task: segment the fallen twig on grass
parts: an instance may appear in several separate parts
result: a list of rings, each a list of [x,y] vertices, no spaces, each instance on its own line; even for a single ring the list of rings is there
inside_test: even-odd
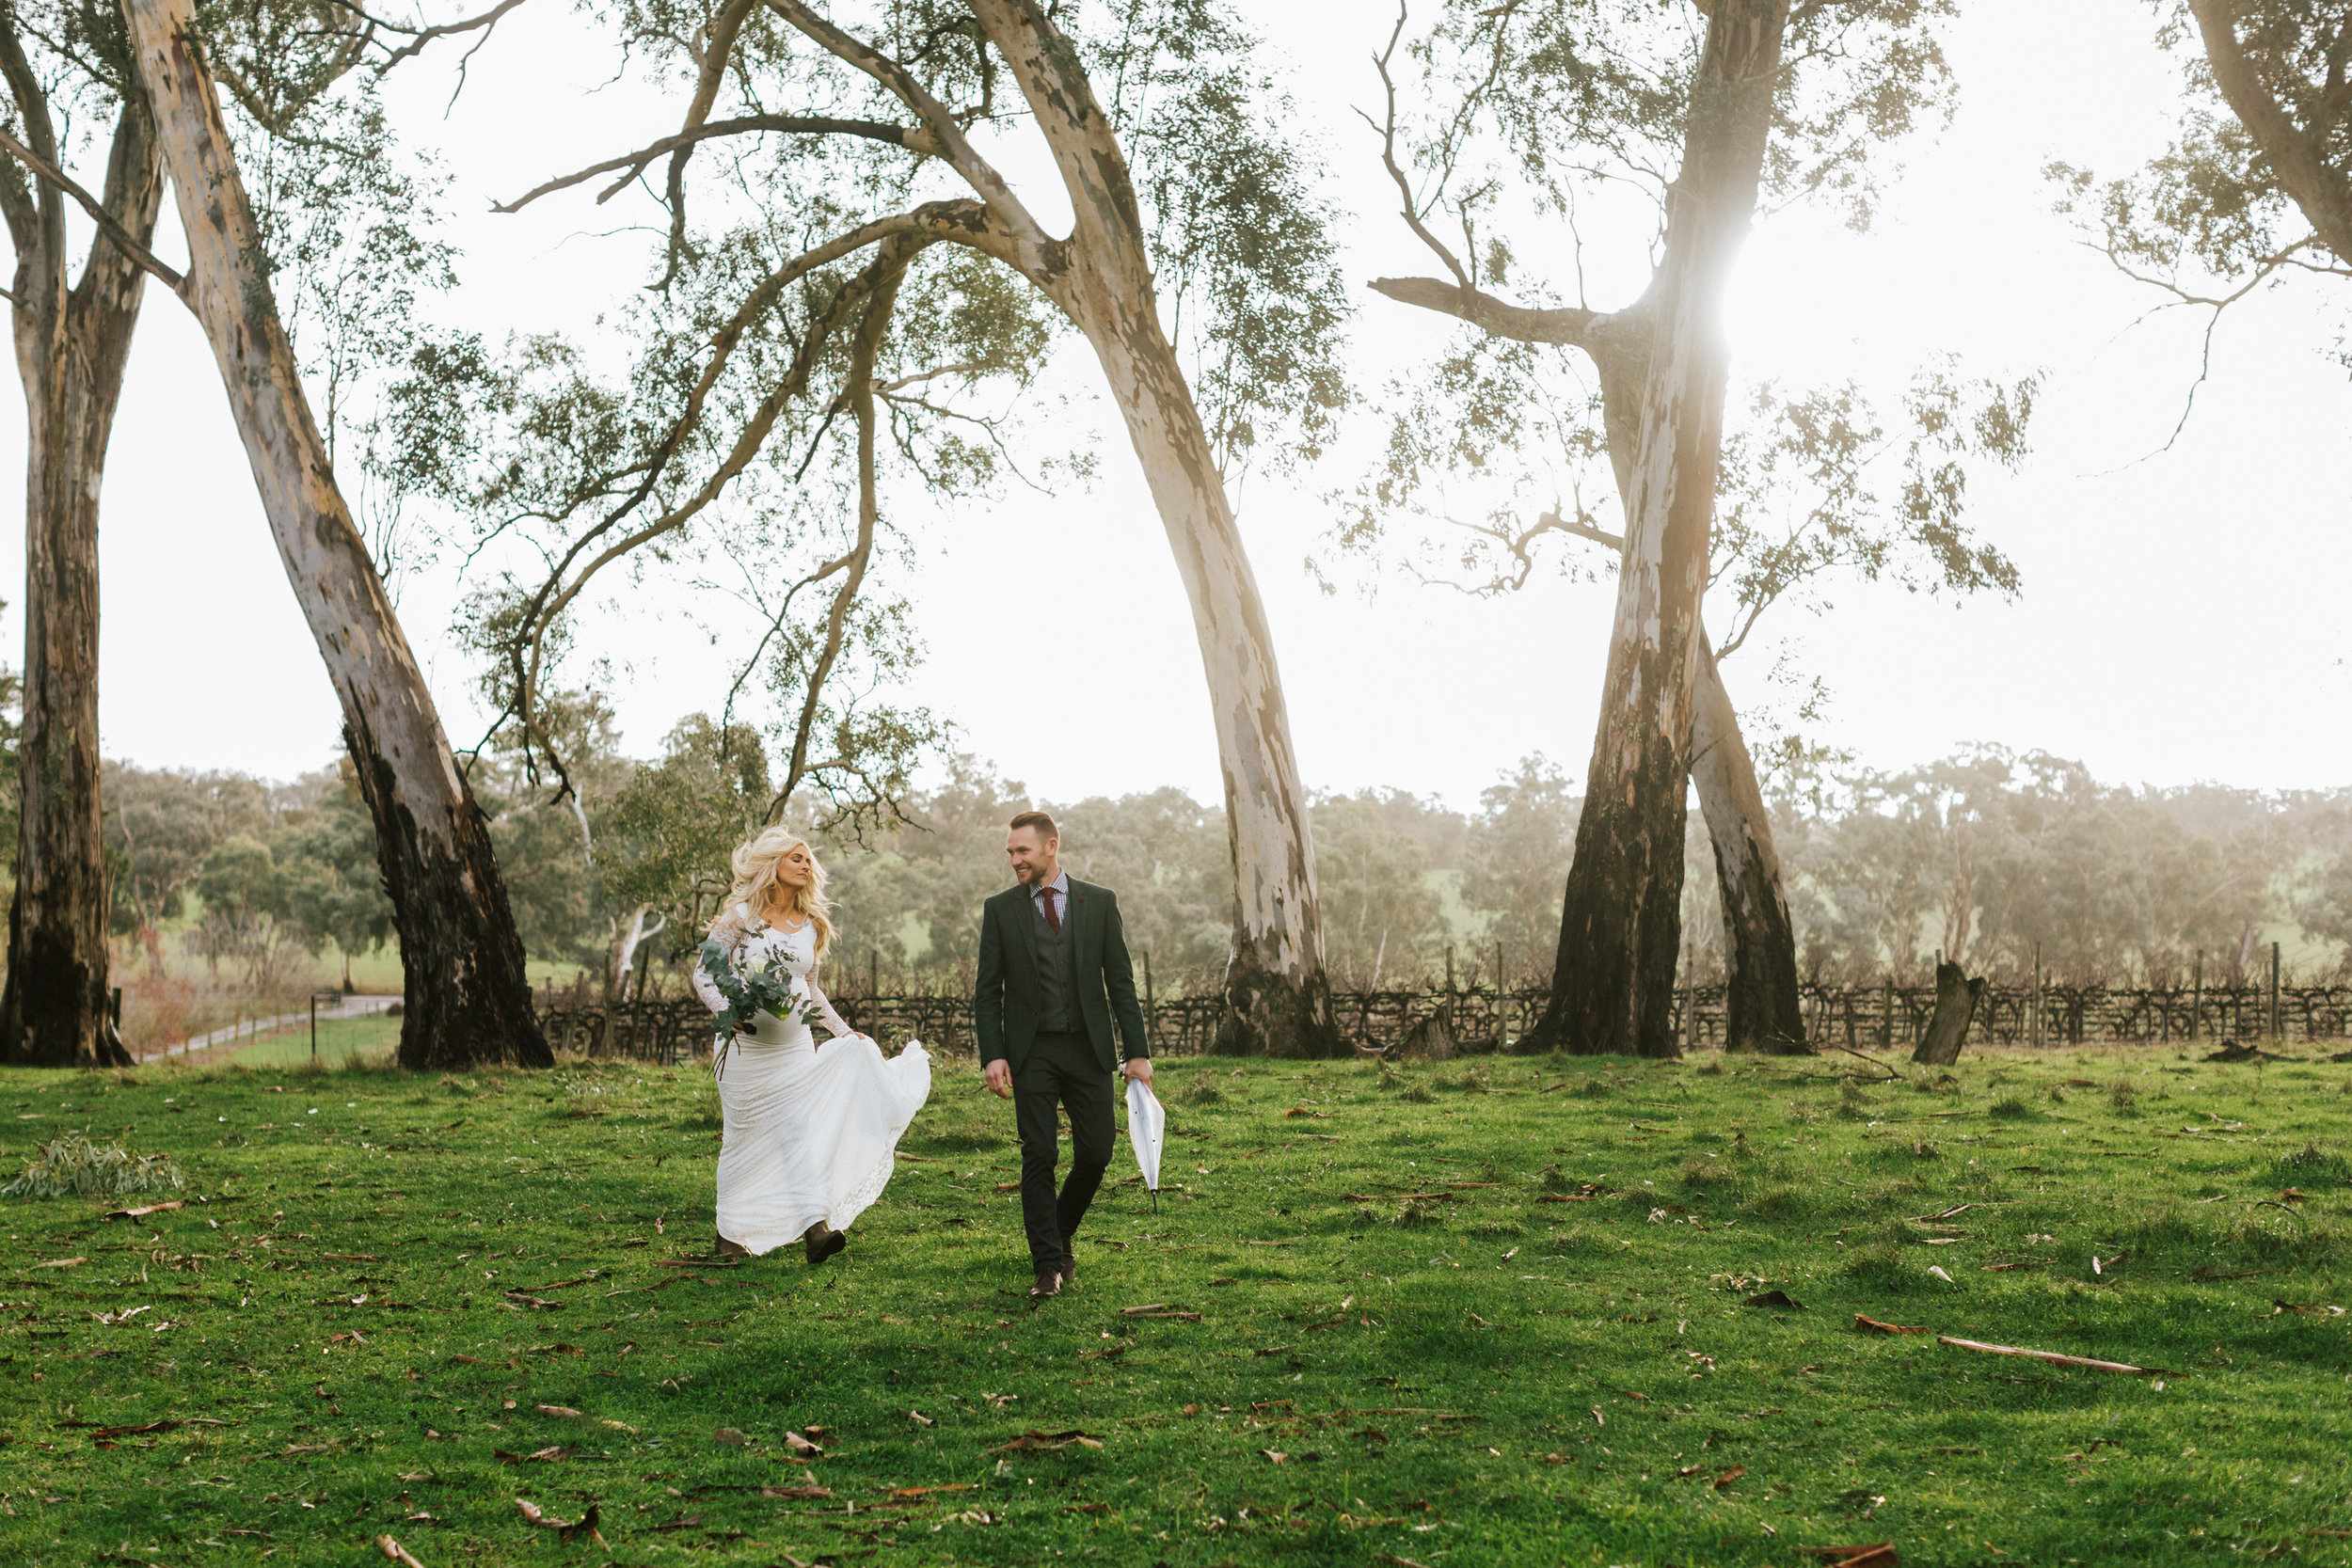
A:
[[[1057,1433],[1028,1432],[997,1448],[983,1450],[983,1455],[1018,1451],[1055,1451],[1073,1445],[1098,1449],[1103,1447],[1103,1439],[1075,1429]]]
[[[2003,1346],[1938,1335],[1938,1342],[1954,1348],[2006,1356],[2034,1359],[2051,1364],[2135,1375],[2182,1375],[2163,1368],[2142,1367],[2122,1363],[2015,1347]]]
[[[1899,1561],[1889,1542],[1865,1545],[1798,1548],[1804,1553],[1820,1560],[1825,1568],[1899,1568]]]
[[[1857,1329],[1887,1335],[1924,1334],[1934,1332],[1931,1327],[1900,1325],[1873,1319],[1857,1312],[1853,1323]]]
[[[152,1204],[109,1212],[101,1217],[106,1220],[141,1217],[154,1213],[178,1210],[183,1207],[183,1200],[175,1199]]]
[[[1832,1043],[1831,1048],[1865,1061],[1887,1073],[1889,1081],[1908,1081],[1907,1077],[1884,1062],[1851,1048]]]

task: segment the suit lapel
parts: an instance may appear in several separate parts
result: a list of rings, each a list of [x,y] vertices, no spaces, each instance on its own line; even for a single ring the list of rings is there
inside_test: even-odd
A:
[[[1018,939],[1027,958],[1032,974],[1039,971],[1039,953],[1034,902],[1025,885],[1017,885],[1011,892],[1010,911],[1018,931]]]

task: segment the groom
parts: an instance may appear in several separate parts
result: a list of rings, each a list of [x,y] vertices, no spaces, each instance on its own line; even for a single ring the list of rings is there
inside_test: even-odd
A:
[[[1150,1084],[1152,1069],[1116,897],[1108,889],[1071,879],[1058,864],[1058,832],[1050,815],[1032,810],[1011,818],[1006,850],[1018,885],[989,899],[984,906],[975,1001],[977,1039],[989,1090],[1014,1101],[1022,1154],[1021,1199],[1035,1275],[1032,1299],[1053,1298],[1075,1274],[1070,1243],[1108,1165],[1113,1146],[1114,1017],[1126,1048],[1125,1077]],[[1068,1109],[1073,1147],[1072,1171],[1057,1198],[1057,1104]]]

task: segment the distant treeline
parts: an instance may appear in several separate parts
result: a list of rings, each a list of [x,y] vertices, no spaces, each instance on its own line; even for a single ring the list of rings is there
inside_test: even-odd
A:
[[[2146,791],[2100,784],[2080,764],[1983,748],[1898,773],[1810,766],[1776,775],[1773,809],[1807,979],[1829,985],[1919,978],[1939,950],[1977,972],[2014,979],[2035,963],[2067,984],[2185,985],[2201,952],[2206,983],[2225,987],[2264,970],[2270,940],[2283,941],[2289,970],[2311,980],[2344,971],[2352,936],[2352,790],[2276,794],[2210,785]],[[1163,996],[1213,986],[1231,933],[1232,881],[1221,812],[1176,789],[1044,803],[968,755],[904,803],[904,822],[818,835],[839,908],[835,962],[895,988],[952,985],[972,961],[979,901],[1005,884],[1001,839],[1009,815],[1041,802],[1057,811],[1073,873],[1119,890],[1133,949],[1149,957]],[[617,984],[686,952],[707,915],[726,847],[766,805],[767,764],[755,736],[690,718],[653,762],[623,756],[608,715],[590,707],[575,714],[576,802],[500,754],[473,759],[518,923],[534,959],[578,963]],[[1366,990],[1442,981],[1450,959],[1461,984],[1542,984],[1549,973],[1579,800],[1556,767],[1531,756],[1461,811],[1397,790],[1319,796],[1312,823],[1333,984]],[[105,780],[117,929],[148,943],[167,925],[213,966],[240,965],[259,991],[295,953],[362,952],[391,939],[368,817],[345,772],[330,768],[283,785],[237,775],[114,767]],[[1722,944],[1708,843],[1693,815],[1685,900],[1686,973],[1699,985],[1720,978]],[[821,802],[794,802],[790,821],[821,821]]]

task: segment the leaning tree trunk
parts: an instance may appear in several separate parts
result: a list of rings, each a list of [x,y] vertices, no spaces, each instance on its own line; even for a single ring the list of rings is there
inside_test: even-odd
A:
[[[1788,0],[1720,0],[1712,11],[1693,88],[1682,166],[1671,194],[1667,240],[1655,288],[1656,318],[1636,438],[1633,485],[1627,499],[1628,531],[1597,732],[1567,882],[1552,995],[1535,1035],[1538,1044],[1582,1053],[1674,1054],[1673,993],[1678,946],[1687,771],[1691,761],[1693,696],[1702,646],[1698,610],[1707,575],[1727,366],[1720,304],[1732,261],[1754,214]]]
[[[1754,763],[1708,640],[1702,630],[1698,653],[1700,666],[1693,697],[1690,773],[1710,837],[1728,944],[1725,1047],[1780,1054],[1808,1054],[1795,958],[1795,939],[1782,873]]]
[[[1226,814],[1236,890],[1232,951],[1226,976],[1227,1006],[1213,1046],[1219,1053],[1332,1057],[1347,1051],[1332,1016],[1305,792],[1300,783],[1269,624],[1213,451],[1177,356],[1166,337],[1131,173],[1077,54],[1035,0],[968,0],[974,17],[1011,66],[1053,152],[1074,213],[1063,271],[1037,280],[1084,332],[1097,356],[1148,481],[1187,594],[1207,678],[1224,777]]]
[[[1089,328],[1155,499],[1192,610],[1223,764],[1226,816],[1236,892],[1233,946],[1226,975],[1227,1008],[1214,1041],[1217,1053],[1296,1057],[1339,1055],[1344,1049],[1331,1011],[1306,799],[1295,760],[1284,697],[1264,607],[1190,393],[1147,294],[1138,312],[1122,299],[1100,299],[1095,308],[1111,322]]]
[[[100,482],[147,277],[139,265],[103,236],[95,236],[82,280],[69,294],[64,287],[66,230],[60,192],[43,182],[34,244],[21,232],[11,323],[27,410],[25,657],[19,780],[21,818],[5,989],[0,989],[0,1061],[59,1066],[132,1065],[108,1006],[110,891],[103,857],[98,707],[99,573],[97,542]],[[103,201],[142,245],[151,237],[161,200],[162,173],[151,122],[142,105],[125,104],[119,117]]]
[[[192,260],[184,293],[210,337],[282,561],[343,707],[345,738],[376,828],[378,860],[394,910],[404,968],[405,1008],[399,1061],[414,1070],[500,1061],[544,1067],[553,1060],[532,1008],[519,938],[483,815],[457,768],[422,676],[337,485],[261,263],[264,258],[211,79],[192,33],[192,0],[125,0],[138,71],[152,103]]]

